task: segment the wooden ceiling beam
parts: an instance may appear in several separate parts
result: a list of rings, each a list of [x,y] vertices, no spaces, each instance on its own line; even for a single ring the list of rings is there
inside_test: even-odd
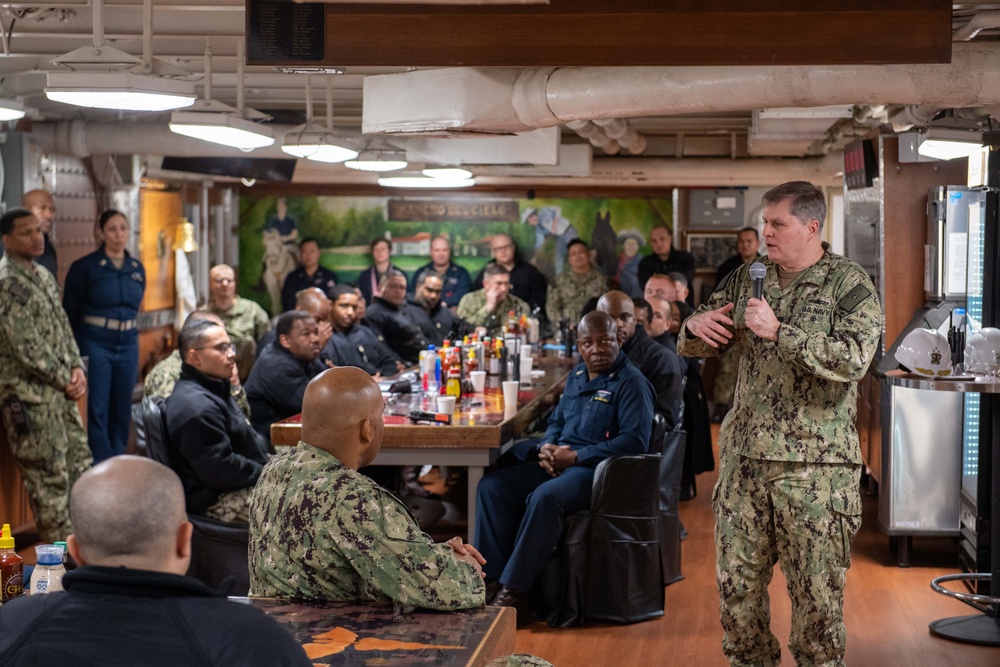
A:
[[[794,2],[776,0],[673,2],[642,0],[552,0],[550,5],[469,6],[326,4],[323,64],[335,66],[403,66],[426,67],[459,66],[686,66],[941,63],[951,60],[952,4],[943,0],[798,0]],[[249,64],[275,64],[274,58]],[[248,8],[267,0],[248,0]]]

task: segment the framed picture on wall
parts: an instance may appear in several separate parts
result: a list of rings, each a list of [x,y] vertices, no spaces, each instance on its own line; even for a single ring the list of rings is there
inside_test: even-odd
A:
[[[737,252],[737,235],[736,231],[722,232],[694,232],[688,231],[685,237],[685,248],[695,256],[697,271],[714,273],[720,264]]]

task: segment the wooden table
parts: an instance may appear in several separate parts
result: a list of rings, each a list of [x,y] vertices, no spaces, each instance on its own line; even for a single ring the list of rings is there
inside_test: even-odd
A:
[[[401,613],[389,605],[363,604],[340,602],[317,602],[311,603],[265,598],[232,598],[259,608],[287,629],[303,647],[314,665],[436,665],[460,667],[481,667],[494,658],[512,654],[517,640],[514,608],[488,606],[459,612],[440,612],[417,610],[411,613]]]
[[[485,393],[464,396],[450,426],[415,425],[409,422],[407,415],[415,408],[435,413],[432,400],[419,393],[398,395],[387,398],[384,418],[386,426],[381,450],[376,460],[377,465],[413,465],[436,464],[468,468],[468,539],[474,536],[475,492],[486,468],[519,437],[526,433],[534,422],[559,400],[569,371],[575,362],[571,359],[541,358],[536,360],[536,370],[531,382],[522,382],[516,411],[505,410],[498,376],[487,376]],[[301,415],[271,424],[271,440],[273,447],[294,446],[300,441]]]

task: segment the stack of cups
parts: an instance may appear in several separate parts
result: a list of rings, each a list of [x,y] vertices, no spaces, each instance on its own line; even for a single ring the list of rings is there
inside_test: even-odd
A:
[[[532,381],[531,375],[533,360],[530,354],[530,346],[522,346],[522,354],[520,358],[520,379],[522,383],[530,385]],[[528,351],[524,351],[526,347]]]

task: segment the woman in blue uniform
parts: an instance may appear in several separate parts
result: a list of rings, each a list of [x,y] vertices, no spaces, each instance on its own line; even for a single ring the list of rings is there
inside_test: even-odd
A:
[[[124,452],[128,440],[132,394],[137,379],[138,361],[138,331],[136,319],[146,286],[144,266],[126,251],[130,235],[130,226],[124,215],[117,210],[106,210],[99,218],[98,225],[103,243],[97,251],[78,260],[72,264],[67,275],[64,293],[64,307],[69,317],[81,354],[88,357],[88,439],[95,463]]]

